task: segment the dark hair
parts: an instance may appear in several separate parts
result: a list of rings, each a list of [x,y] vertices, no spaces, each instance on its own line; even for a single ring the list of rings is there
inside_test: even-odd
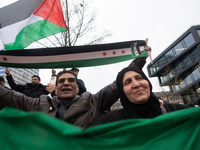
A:
[[[1,81],[5,82],[4,77],[0,76],[0,81]]]
[[[62,70],[64,71],[60,71],[57,75],[56,82],[56,87],[58,83],[58,80],[59,76],[63,75],[61,74],[69,73],[73,75],[74,75],[74,76],[76,80],[76,84],[77,82],[77,77],[75,73],[71,70]]]
[[[33,75],[32,78],[35,77],[36,77],[40,80],[41,80],[39,76],[37,75]]]
[[[79,69],[77,68],[72,68],[71,70],[73,71],[78,70],[79,73]]]

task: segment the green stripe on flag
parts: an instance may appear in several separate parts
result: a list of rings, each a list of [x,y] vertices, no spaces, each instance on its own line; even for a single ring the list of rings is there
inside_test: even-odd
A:
[[[43,38],[57,33],[60,32],[62,32],[68,30],[64,28],[56,25],[52,23],[45,20],[41,20],[29,25],[23,28],[20,32],[16,37],[16,39],[14,43],[5,44],[5,46],[6,50],[10,50],[23,49],[35,41],[36,41]]]

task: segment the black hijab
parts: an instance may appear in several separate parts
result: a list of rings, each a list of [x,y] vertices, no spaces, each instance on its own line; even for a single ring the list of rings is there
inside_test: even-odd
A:
[[[123,115],[126,119],[133,118],[153,118],[162,114],[162,112],[160,108],[160,104],[157,98],[152,92],[152,86],[150,82],[142,70],[138,68],[134,67],[126,67],[118,73],[117,80],[117,84],[120,97],[121,103],[123,107],[123,109],[121,110],[124,115]],[[150,89],[150,96],[148,100],[145,103],[141,104],[137,104],[130,102],[128,98],[126,96],[123,90],[123,78],[124,74],[128,71],[134,71],[140,74],[144,79],[148,81]]]

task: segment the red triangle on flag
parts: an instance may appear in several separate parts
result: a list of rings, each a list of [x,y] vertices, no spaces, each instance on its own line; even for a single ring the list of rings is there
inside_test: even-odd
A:
[[[39,16],[52,23],[62,27],[65,28],[67,28],[66,24],[64,20],[61,4],[60,0],[44,0],[41,4],[33,13],[35,15]]]

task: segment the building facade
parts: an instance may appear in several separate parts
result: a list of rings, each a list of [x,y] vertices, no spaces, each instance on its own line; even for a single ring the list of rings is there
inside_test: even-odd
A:
[[[35,75],[39,75],[39,69],[32,69],[16,68],[8,68],[10,71],[11,75],[12,75],[14,80],[16,84],[21,84],[23,85],[27,83],[31,83],[32,81],[32,76]],[[6,82],[6,85],[10,85],[7,82],[7,80],[5,76],[6,76],[5,73],[5,67],[1,67],[0,65],[0,76],[3,76]]]
[[[160,86],[169,86],[171,90],[175,96],[181,96],[185,104],[186,103],[193,102],[197,101],[200,97],[200,84],[199,86],[200,80],[200,25],[196,26],[193,26],[190,28],[174,42],[158,56],[153,60],[153,64],[148,64],[147,68],[149,76],[150,77],[158,77],[159,82]]]

